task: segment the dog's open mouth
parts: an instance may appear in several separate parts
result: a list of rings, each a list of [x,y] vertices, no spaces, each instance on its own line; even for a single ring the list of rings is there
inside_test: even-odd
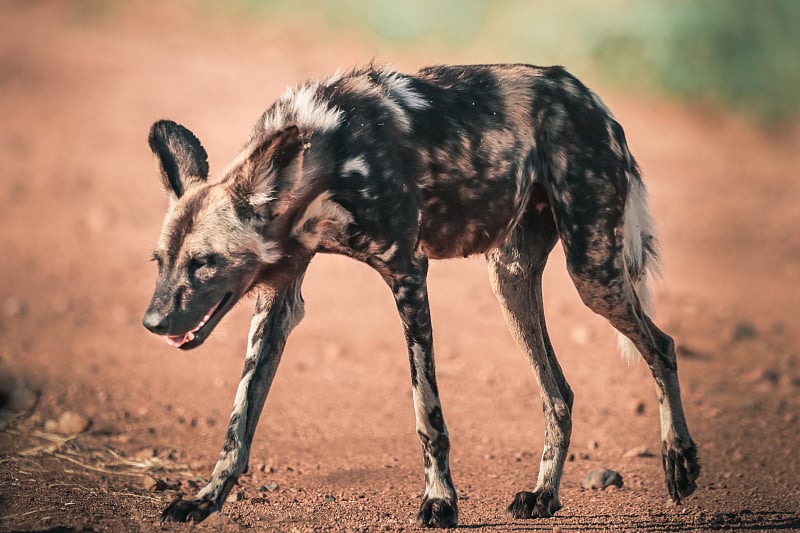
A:
[[[165,339],[170,346],[177,348],[186,347],[187,344],[193,341],[204,333],[203,328],[213,320],[216,319],[225,306],[232,294],[228,292],[224,297],[217,302],[205,315],[199,323],[194,328],[182,335],[172,336],[166,336]]]

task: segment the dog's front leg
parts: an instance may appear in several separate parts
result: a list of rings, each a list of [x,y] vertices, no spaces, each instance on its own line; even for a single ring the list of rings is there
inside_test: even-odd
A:
[[[410,360],[417,433],[422,444],[426,484],[424,497],[417,519],[417,524],[424,527],[456,527],[458,519],[456,494],[451,477],[449,463],[450,442],[439,399],[434,367],[432,331],[426,281],[428,258],[421,254],[412,259],[409,264],[396,268],[384,276],[392,289],[404,328]]]
[[[300,290],[302,274],[283,290],[264,288],[259,292],[250,328],[248,347],[243,373],[237,391],[223,447],[208,484],[191,499],[174,501],[162,513],[161,521],[201,521],[214,511],[220,510],[232,486],[247,467],[251,443],[261,411],[278,366],[289,332],[303,317],[303,302]]]

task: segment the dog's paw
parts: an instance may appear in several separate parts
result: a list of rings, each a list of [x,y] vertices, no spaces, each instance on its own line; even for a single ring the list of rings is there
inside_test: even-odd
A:
[[[551,492],[547,491],[537,491],[533,492],[521,491],[516,494],[511,504],[509,505],[508,510],[512,517],[517,519],[540,518],[547,518],[553,516],[554,513],[561,508],[560,504]]]
[[[457,526],[458,518],[457,504],[448,502],[446,500],[438,498],[430,498],[426,497],[423,501],[417,517],[417,526],[424,527],[451,528]]]
[[[161,513],[161,522],[200,522],[206,518],[212,513],[218,510],[216,506],[211,501],[205,500],[185,500],[179,499],[174,501]]]
[[[677,503],[694,492],[697,486],[696,481],[700,472],[700,465],[698,461],[695,443],[691,442],[689,446],[684,446],[680,444],[672,444],[662,443],[662,463],[664,468],[667,487],[671,498]]]

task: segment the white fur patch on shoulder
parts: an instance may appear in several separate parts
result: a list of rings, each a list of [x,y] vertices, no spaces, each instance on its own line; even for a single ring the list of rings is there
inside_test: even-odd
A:
[[[406,76],[396,72],[384,71],[382,80],[386,87],[389,96],[400,104],[412,110],[420,110],[430,108],[430,102],[421,96],[411,85],[410,79]]]
[[[312,82],[294,89],[289,87],[276,103],[271,112],[266,113],[264,119],[264,127],[268,130],[275,129],[292,122],[302,129],[308,129],[316,131],[330,131],[335,129],[340,125],[342,111],[335,106],[317,96],[317,91],[320,86],[319,82]]]

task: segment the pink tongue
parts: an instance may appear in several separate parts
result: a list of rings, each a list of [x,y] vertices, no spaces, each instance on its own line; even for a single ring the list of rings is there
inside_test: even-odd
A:
[[[187,333],[182,336],[169,336],[165,337],[166,343],[173,347],[179,347],[184,344],[190,340],[190,335],[191,334]]]
[[[165,341],[171,346],[177,348],[188,342],[195,340],[195,333],[201,329],[210,319],[210,318],[220,304],[221,300],[204,316],[202,320],[195,328],[181,336],[166,336]]]

